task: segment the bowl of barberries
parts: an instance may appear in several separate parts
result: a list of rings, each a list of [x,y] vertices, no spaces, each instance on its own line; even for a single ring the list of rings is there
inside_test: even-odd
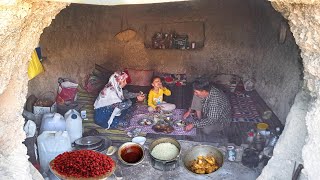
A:
[[[96,180],[105,179],[113,174],[114,170],[115,172],[116,165],[115,161],[110,157],[104,154],[91,150],[74,150],[76,151],[65,152],[60,154],[51,161],[49,165],[50,169],[58,178],[66,180]]]

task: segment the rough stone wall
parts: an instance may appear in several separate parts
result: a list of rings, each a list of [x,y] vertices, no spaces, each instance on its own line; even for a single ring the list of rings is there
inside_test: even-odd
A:
[[[58,77],[66,77],[80,82],[94,68],[94,63],[105,64],[110,69],[120,69],[128,67],[138,69],[153,69],[157,71],[172,73],[187,73],[190,81],[196,77],[205,74],[209,75],[221,73],[241,75],[245,80],[252,78],[257,79],[257,90],[283,123],[292,104],[295,95],[300,87],[301,77],[301,63],[299,59],[299,52],[292,35],[288,29],[286,41],[282,44],[278,43],[279,28],[284,18],[272,8],[269,2],[252,0],[245,1],[237,0],[215,1],[204,0],[198,1],[160,4],[154,5],[136,5],[127,7],[127,15],[128,26],[126,26],[126,19],[124,19],[124,28],[130,27],[137,31],[137,36],[128,43],[121,42],[113,37],[121,30],[120,24],[123,8],[118,6],[112,7],[85,5],[72,5],[61,12],[51,26],[45,29],[40,41],[43,51],[43,55],[48,58],[43,62],[46,72],[37,77],[29,83],[29,92],[38,95],[44,91],[56,91]],[[205,21],[205,44],[204,48],[192,51],[174,50],[152,50],[144,48],[144,33],[146,24],[154,24],[180,22],[188,21]]]
[[[298,166],[298,164],[303,163],[302,156],[302,149],[305,144],[305,138],[307,134],[307,128],[306,124],[304,120],[308,110],[308,105],[310,102],[310,95],[306,92],[302,91],[297,95],[294,103],[288,115],[284,130],[276,145],[273,153],[273,157],[269,160],[268,164],[263,170],[263,171],[257,180],[262,180],[269,179],[278,180],[291,179],[292,173],[294,165],[296,161]]]
[[[32,179],[29,170],[28,160],[26,147],[22,143],[25,138],[25,134],[23,130],[24,120],[21,115],[26,98],[28,85],[27,66],[31,53],[36,46],[38,42],[43,29],[51,23],[51,21],[60,10],[66,7],[65,3],[31,2],[6,2],[9,4],[0,4],[0,103],[0,175],[1,179]]]
[[[304,65],[304,73],[305,89],[312,97],[308,104],[303,101],[299,102],[299,98],[296,99],[295,106],[301,104],[301,108],[293,108],[292,112],[298,116],[294,117],[289,114],[283,135],[284,135],[275,149],[276,153],[261,175],[261,179],[270,179],[267,177],[279,177],[275,179],[286,179],[285,176],[281,175],[281,172],[289,176],[293,168],[293,160],[297,160],[298,163],[302,163],[304,166],[300,179],[308,179],[315,180],[319,179],[320,175],[319,166],[320,168],[320,129],[319,131],[320,124],[319,120],[320,114],[319,107],[320,103],[319,96],[319,82],[320,74],[319,70],[320,48],[319,36],[320,32],[320,7],[317,1],[299,1],[301,4],[295,4],[288,1],[276,0],[272,2],[274,8],[283,14],[283,16],[289,20],[290,28],[295,38],[296,42],[300,47]],[[296,131],[293,133],[293,126],[289,126],[288,124],[296,124]],[[297,121],[297,117],[299,116],[300,126]],[[275,168],[280,169],[282,171],[275,171]],[[300,111],[300,115],[296,114]],[[294,145],[290,143],[294,141]],[[292,161],[288,161],[291,157]]]

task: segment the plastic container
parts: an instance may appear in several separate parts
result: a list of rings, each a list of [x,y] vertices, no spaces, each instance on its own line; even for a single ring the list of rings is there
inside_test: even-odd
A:
[[[50,160],[51,161],[52,160],[58,155],[64,152],[71,151],[72,149],[70,139],[67,131],[44,131],[37,139],[38,148],[39,156],[41,171],[43,173],[48,173]]]
[[[236,159],[236,154],[235,147],[233,146],[227,146],[227,150],[228,160],[231,161],[235,161]]]
[[[78,113],[75,109],[71,109],[65,113],[66,127],[66,132],[67,130],[70,138],[71,143],[72,143],[77,139],[81,138],[82,136],[82,119],[79,112]]]
[[[261,135],[265,135],[266,133],[267,128],[268,130],[269,125],[265,123],[258,123],[257,126],[257,133],[260,133]]]
[[[48,114],[44,114],[42,118],[41,126],[40,130],[40,134],[44,131],[65,131],[66,129],[66,122],[63,116],[58,113],[46,113]]]

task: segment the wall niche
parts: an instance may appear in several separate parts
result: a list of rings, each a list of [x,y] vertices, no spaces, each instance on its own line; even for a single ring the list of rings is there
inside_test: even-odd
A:
[[[144,42],[146,49],[170,49],[193,50],[200,49],[204,47],[205,35],[205,23],[200,21],[193,21],[189,22],[166,23],[152,24],[145,24]]]

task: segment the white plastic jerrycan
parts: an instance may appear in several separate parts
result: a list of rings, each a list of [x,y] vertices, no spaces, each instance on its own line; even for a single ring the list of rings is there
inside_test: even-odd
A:
[[[50,160],[51,161],[52,160],[58,155],[64,152],[71,151],[72,149],[70,139],[67,131],[44,131],[42,134],[37,137],[38,150],[41,170],[42,173],[48,173]]]
[[[66,124],[66,131],[68,131],[71,142],[72,143],[77,139],[81,138],[82,136],[82,119],[79,112],[78,112],[74,109],[70,109],[70,110],[66,112],[64,118],[65,116]]]
[[[44,131],[65,131],[66,129],[66,122],[64,118],[61,114],[57,113],[48,113],[43,115],[40,130],[40,134]]]

